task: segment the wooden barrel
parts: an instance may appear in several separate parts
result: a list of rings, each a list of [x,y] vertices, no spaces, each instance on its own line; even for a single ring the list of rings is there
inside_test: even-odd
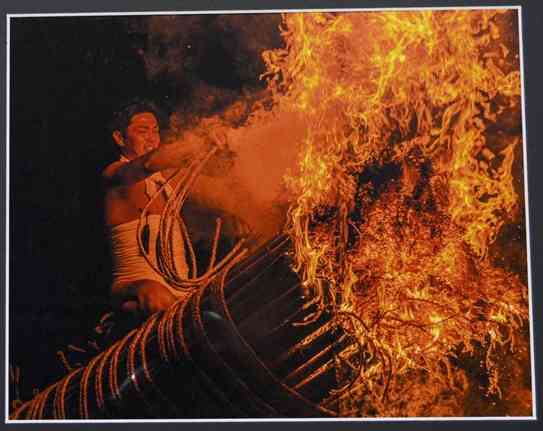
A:
[[[295,325],[315,310],[302,299],[299,279],[291,269],[289,254],[292,247],[288,238],[280,235],[218,278],[186,302],[178,302],[166,311],[154,314],[143,324],[94,358],[85,366],[75,370],[24,404],[12,415],[11,419],[67,419],[204,418],[326,417],[337,414],[329,397],[336,385],[335,355],[346,348],[342,335],[325,312],[311,324]]]

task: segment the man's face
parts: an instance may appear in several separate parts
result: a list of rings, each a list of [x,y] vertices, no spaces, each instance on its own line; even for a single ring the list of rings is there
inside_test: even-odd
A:
[[[137,157],[157,148],[160,144],[160,139],[158,123],[156,118],[153,113],[146,112],[135,114],[132,118],[126,130],[124,142],[124,152],[130,157]]]

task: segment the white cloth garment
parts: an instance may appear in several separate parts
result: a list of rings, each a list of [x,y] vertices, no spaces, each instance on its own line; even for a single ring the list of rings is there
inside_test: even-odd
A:
[[[150,266],[140,249],[137,238],[139,220],[134,220],[111,228],[110,237],[113,260],[113,281],[114,287],[121,288],[137,281],[146,280],[152,280],[161,283],[176,296],[183,296],[187,294],[171,287],[163,277]],[[186,262],[185,251],[180,229],[174,229],[172,241],[175,246],[173,251],[176,268],[179,275],[184,278],[188,278],[188,267]],[[157,263],[156,256],[156,242],[160,220],[160,215],[150,215],[146,218],[148,229],[148,254],[152,263],[156,267]]]
[[[179,298],[188,294],[175,289],[157,272],[151,267],[140,249],[138,241],[138,230],[139,220],[137,219],[110,228],[110,239],[113,262],[113,291],[121,289],[135,282],[143,280],[151,280],[161,283],[173,294]],[[172,242],[175,267],[178,275],[183,278],[188,278],[188,267],[186,258],[183,237],[177,224],[173,230]],[[156,245],[160,222],[160,215],[150,214],[145,217],[146,226],[144,230],[148,232],[146,244],[148,257],[155,268],[157,267]],[[145,179],[145,192],[149,199],[153,199],[160,189],[166,182],[161,173],[157,172]],[[172,195],[172,187],[167,183],[162,190],[168,198]],[[127,158],[121,156],[120,161],[129,162]]]

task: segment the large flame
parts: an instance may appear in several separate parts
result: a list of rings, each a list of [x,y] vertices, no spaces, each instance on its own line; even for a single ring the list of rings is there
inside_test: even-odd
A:
[[[528,316],[526,287],[519,277],[493,264],[488,252],[505,223],[518,220],[522,213],[514,186],[513,167],[516,147],[521,145],[521,134],[507,134],[497,141],[488,131],[500,125],[500,117],[520,104],[520,74],[517,54],[505,41],[507,34],[499,25],[516,12],[488,10],[284,14],[282,32],[286,45],[284,49],[265,52],[268,85],[275,101],[275,110],[303,116],[306,126],[298,172],[285,178],[289,189],[297,197],[289,212],[289,231],[295,243],[295,268],[301,275],[308,299],[320,310],[330,309],[341,326],[355,336],[360,347],[357,355],[348,350],[338,359],[349,376],[349,366],[359,372],[346,393],[331,395],[330,402],[339,402],[343,415],[429,415],[428,405],[440,398],[442,406],[461,401],[445,401],[444,393],[463,394],[469,385],[456,358],[460,355],[482,355],[488,395],[501,396],[498,355],[502,345],[514,350]],[[457,415],[459,410],[443,408],[440,413]],[[412,385],[417,385],[420,396],[411,396]]]

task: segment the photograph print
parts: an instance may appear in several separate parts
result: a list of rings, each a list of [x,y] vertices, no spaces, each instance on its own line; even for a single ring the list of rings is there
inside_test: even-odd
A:
[[[311,418],[535,418],[533,344],[527,214],[526,164],[520,7],[484,8],[143,14],[71,16],[9,16],[9,144],[8,421],[127,419],[152,420]]]

